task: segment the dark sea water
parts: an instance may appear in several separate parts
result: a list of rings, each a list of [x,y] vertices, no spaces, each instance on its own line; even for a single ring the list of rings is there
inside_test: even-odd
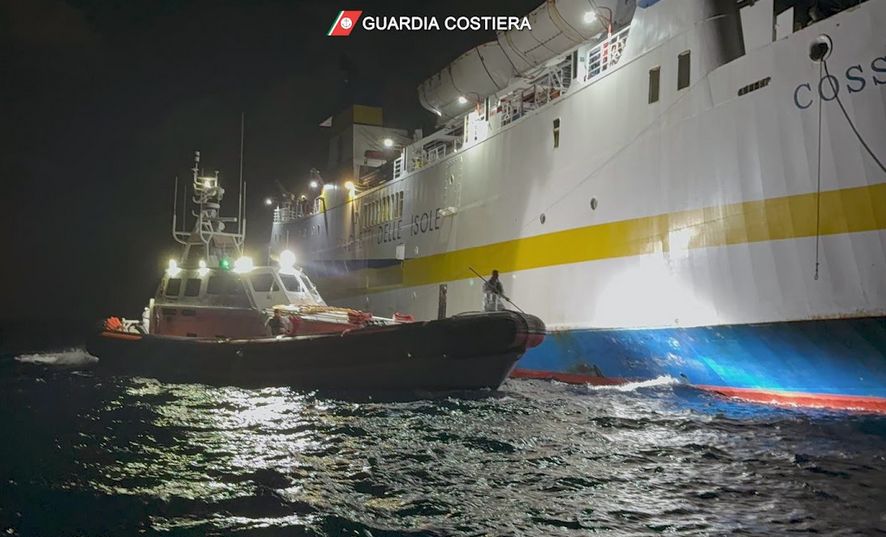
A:
[[[364,537],[406,535],[585,535],[589,534],[772,535],[811,533],[830,535],[886,535],[886,417],[767,407],[722,399],[680,385],[669,379],[615,389],[511,379],[497,393],[469,394],[395,402],[348,400],[285,388],[249,389],[164,384],[148,378],[106,378],[89,369],[94,359],[76,348],[64,351],[10,352],[0,355],[0,535],[77,536],[154,534],[175,535],[348,535]]]

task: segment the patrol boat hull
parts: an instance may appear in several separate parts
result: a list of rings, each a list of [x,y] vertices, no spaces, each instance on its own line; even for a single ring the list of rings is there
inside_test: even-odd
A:
[[[248,386],[289,386],[306,389],[351,390],[453,390],[496,389],[502,384],[526,350],[542,341],[546,327],[537,317],[511,312],[496,312],[483,314],[467,314],[440,320],[365,328],[331,335],[274,338],[222,339],[146,335],[104,331],[94,336],[87,346],[89,352],[99,358],[98,369],[113,374],[147,376],[169,381]]]

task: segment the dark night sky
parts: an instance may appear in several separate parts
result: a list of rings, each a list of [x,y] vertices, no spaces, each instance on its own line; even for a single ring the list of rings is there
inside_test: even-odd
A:
[[[359,28],[347,39],[324,35],[340,9],[361,9],[375,15],[525,15],[542,0],[449,1],[427,4],[400,1],[342,5],[327,1],[17,0],[0,0],[0,208],[3,216],[2,294],[5,318],[96,318],[111,313],[134,315],[141,311],[175,245],[169,235],[173,176],[189,178],[193,150],[200,149],[205,168],[219,170],[235,204],[240,112],[247,116],[246,173],[249,184],[249,242],[255,252],[269,238],[270,214],[261,204],[265,195],[274,194],[274,178],[297,189],[311,167],[322,167],[326,159],[326,135],[317,123],[353,101],[384,106],[387,124],[406,128],[429,127],[433,118],[418,105],[416,85],[470,47],[493,38],[492,32],[363,32]],[[354,66],[349,74],[341,68],[344,62]]]

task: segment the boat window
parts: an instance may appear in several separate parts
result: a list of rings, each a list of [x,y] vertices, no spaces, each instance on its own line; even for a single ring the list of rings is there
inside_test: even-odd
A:
[[[165,295],[168,296],[178,296],[180,292],[181,286],[181,278],[170,278],[167,282],[166,286]]]
[[[649,84],[648,103],[650,104],[658,102],[660,91],[660,67],[656,67],[649,70]]]
[[[216,295],[223,294],[227,292],[227,285],[226,285],[231,278],[222,276],[211,276],[208,281],[207,286],[207,294]]]
[[[245,296],[246,292],[241,281],[236,278],[232,278],[227,281],[227,294],[234,296],[241,297]]]
[[[210,295],[243,295],[244,291],[240,282],[237,278],[229,275],[216,275],[209,278],[207,285],[206,293]]]
[[[690,80],[690,51],[685,51],[678,56],[678,78],[677,89],[680,90],[689,86]]]
[[[306,292],[299,280],[295,275],[291,274],[280,274],[281,280],[286,290],[290,292]]]
[[[184,296],[189,297],[194,297],[199,296],[200,293],[201,279],[197,278],[188,278],[185,285]]]
[[[251,276],[250,280],[253,288],[255,292],[267,292],[271,291],[272,286],[274,282],[273,274],[264,273],[266,274],[258,274]]]
[[[300,280],[302,281],[302,285],[306,288],[308,292],[317,303],[321,304],[325,304],[321,296],[320,296],[313,283],[310,279],[306,274],[302,273]]]
[[[553,134],[554,148],[559,148],[560,132],[560,118],[553,119]]]

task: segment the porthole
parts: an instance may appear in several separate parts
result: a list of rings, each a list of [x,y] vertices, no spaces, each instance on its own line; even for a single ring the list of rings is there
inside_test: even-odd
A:
[[[832,40],[828,35],[822,34],[815,39],[810,45],[809,50],[809,56],[811,60],[817,63],[822,61],[828,59],[832,50],[833,46]]]
[[[546,217],[544,213],[542,213],[539,218],[540,223],[543,224],[545,223],[546,219]]]
[[[598,203],[597,199],[595,198],[591,198],[590,202],[590,206],[591,210],[596,210]]]
[[[449,178],[449,183],[450,185],[454,184],[454,178],[455,180],[454,174],[451,174]]]

